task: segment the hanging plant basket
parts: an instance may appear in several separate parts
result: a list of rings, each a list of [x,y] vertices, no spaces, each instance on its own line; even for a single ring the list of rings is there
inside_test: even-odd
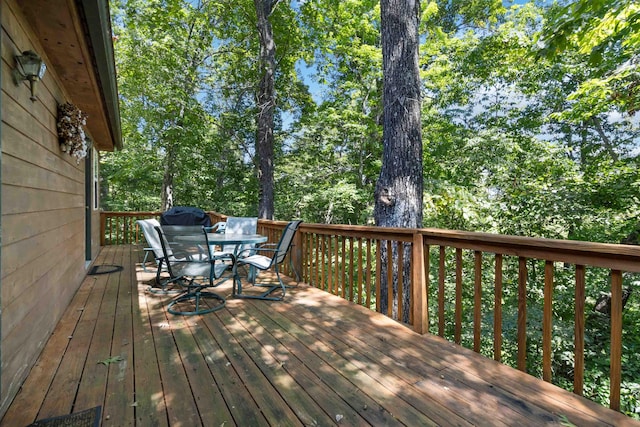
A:
[[[82,159],[87,155],[87,139],[83,128],[86,124],[87,115],[74,105],[70,103],[66,103],[58,106],[58,113],[57,130],[60,141],[61,150],[76,158],[76,163],[79,164]]]

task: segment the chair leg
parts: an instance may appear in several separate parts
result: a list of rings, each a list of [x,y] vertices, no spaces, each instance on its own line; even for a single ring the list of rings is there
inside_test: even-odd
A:
[[[160,278],[160,266],[158,272],[156,276],[156,281],[157,287],[149,286],[147,289],[148,292],[153,294],[164,295],[178,294],[184,292],[179,282],[184,278],[180,277],[172,278],[162,281]],[[176,284],[180,285],[180,288],[168,289],[171,284]]]
[[[186,284],[187,291],[170,302],[167,307],[168,312],[175,315],[191,315],[204,314],[216,311],[222,309],[226,304],[226,299],[219,294],[202,290],[206,287],[191,279],[187,285]],[[214,302],[212,306],[203,308],[202,304],[204,300],[213,300]],[[194,310],[181,308],[182,304],[189,304],[189,306],[195,306]]]
[[[191,315],[204,314],[216,311],[222,309],[226,304],[225,298],[218,294],[212,292],[199,291],[191,293],[186,293],[172,300],[167,307],[168,312],[175,315]],[[178,305],[183,303],[189,303],[196,307],[194,310],[178,309]],[[214,305],[210,307],[204,308],[202,303],[205,299],[215,301]]]
[[[145,251],[145,254],[142,263],[142,267],[144,272],[148,272],[148,270],[146,266],[147,261],[149,253],[149,251]]]
[[[161,274],[162,270],[163,261],[162,258],[158,264],[156,274],[156,284],[160,285],[161,282],[160,279]]]
[[[234,284],[232,294],[236,298],[268,300],[273,301],[279,301],[283,300],[286,294],[286,287],[280,277],[277,265],[275,269],[278,282],[276,285],[270,284],[262,284],[254,283],[255,286],[269,287],[266,291],[260,294],[242,294],[242,282],[236,268],[234,276]],[[275,297],[271,296],[272,293],[281,289],[282,295]]]
[[[289,258],[289,262],[291,270],[292,271],[293,271],[296,277],[296,285],[300,283],[301,281],[301,277],[297,270],[295,268],[293,264],[293,260],[290,256]],[[290,287],[292,286],[287,286]]]

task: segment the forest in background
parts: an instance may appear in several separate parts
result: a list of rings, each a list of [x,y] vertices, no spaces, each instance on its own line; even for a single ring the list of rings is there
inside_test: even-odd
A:
[[[424,89],[422,113],[424,156],[424,226],[604,242],[637,241],[640,185],[637,163],[640,152],[640,127],[633,100],[638,91],[638,55],[638,33],[622,34],[619,40],[599,40],[595,35],[586,36],[599,49],[595,54],[583,40],[569,37],[553,57],[545,54],[545,25],[563,10],[558,6],[544,6],[531,2],[508,6],[499,0],[423,2],[420,59]],[[102,155],[102,207],[106,210],[159,210],[165,169],[172,168],[174,205],[192,205],[233,215],[256,215],[258,195],[255,148],[258,39],[253,1],[113,0],[111,6],[125,149]],[[381,164],[382,77],[378,2],[371,0],[318,0],[311,2],[280,2],[271,17],[277,50],[275,153],[275,219],[300,218],[308,222],[358,224],[372,223],[373,192]],[[638,26],[638,6],[629,1],[608,1],[618,6],[618,13],[635,14],[634,29]],[[607,28],[594,28],[591,32],[609,34]],[[619,23],[592,17],[612,26]],[[632,71],[619,72],[626,64]]]
[[[517,235],[617,243],[638,244],[640,201],[640,113],[640,6],[631,0],[508,3],[498,0],[422,1],[420,61],[423,86],[422,119],[424,194],[424,226]],[[174,205],[189,205],[237,216],[257,216],[259,189],[255,143],[260,50],[254,1],[158,0],[110,0],[125,149],[101,155],[102,210],[129,211],[161,210],[163,188],[169,176]],[[277,51],[275,130],[275,219],[338,224],[373,224],[374,189],[381,169],[383,112],[379,4],[376,0],[277,1],[271,19]],[[571,275],[559,274],[559,303],[554,306],[554,382],[571,389],[572,326]],[[627,415],[640,412],[640,351],[638,294],[634,294],[625,309],[623,393]],[[600,318],[592,314],[587,320],[589,358],[585,395],[607,405],[607,329]],[[598,271],[590,274],[590,299],[609,289],[605,278]],[[532,265],[531,298],[541,289]],[[625,277],[625,287],[637,286],[638,277]],[[506,291],[505,308],[515,298]],[[534,308],[529,314],[534,317],[542,313]]]

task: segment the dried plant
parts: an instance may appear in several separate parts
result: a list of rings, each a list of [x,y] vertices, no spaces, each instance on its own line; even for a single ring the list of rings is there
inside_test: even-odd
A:
[[[74,105],[70,103],[66,103],[58,106],[58,115],[57,130],[61,145],[62,151],[67,153],[76,158],[76,163],[79,163],[87,154],[87,142],[83,127],[86,123],[87,115]]]

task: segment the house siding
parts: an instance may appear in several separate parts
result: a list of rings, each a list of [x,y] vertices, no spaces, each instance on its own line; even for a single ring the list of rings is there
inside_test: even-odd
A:
[[[85,238],[85,162],[76,163],[75,159],[60,151],[56,129],[57,104],[66,102],[68,98],[54,69],[48,68],[43,81],[37,84],[36,93],[38,100],[31,102],[28,84],[24,82],[17,87],[13,82],[14,55],[25,50],[32,50],[39,54],[47,64],[51,64],[17,4],[16,0],[2,0],[2,61],[1,192],[0,302],[1,311],[0,358],[0,416],[5,412],[84,277],[86,273]],[[93,210],[92,253],[94,258],[100,248],[96,229],[99,225],[99,213]]]

